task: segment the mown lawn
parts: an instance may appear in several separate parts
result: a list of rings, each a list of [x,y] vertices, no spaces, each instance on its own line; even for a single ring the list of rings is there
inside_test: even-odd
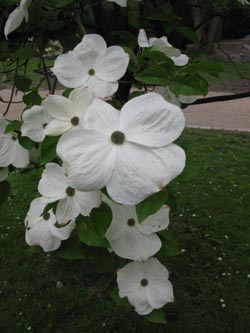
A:
[[[165,263],[170,271],[170,278],[174,286],[176,300],[174,304],[169,304],[165,308],[168,325],[152,324],[128,310],[115,306],[109,294],[115,285],[115,275],[110,273],[92,273],[83,261],[67,261],[57,257],[39,253],[30,253],[24,241],[24,228],[23,221],[31,199],[36,195],[37,173],[22,174],[22,178],[15,174],[11,176],[12,189],[10,200],[0,211],[0,230],[1,234],[0,249],[1,266],[0,277],[0,332],[44,332],[97,333],[101,332],[118,333],[136,332],[141,333],[250,333],[250,176],[250,133],[228,133],[200,130],[186,130],[179,142],[187,152],[188,164],[199,167],[193,179],[185,182],[182,176],[171,184],[177,205],[176,210],[172,210],[170,228],[178,239],[183,252],[180,256],[166,258]]]

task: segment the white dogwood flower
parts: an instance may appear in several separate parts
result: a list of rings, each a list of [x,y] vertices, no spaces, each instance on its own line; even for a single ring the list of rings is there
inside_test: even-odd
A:
[[[155,93],[149,93],[132,99],[125,104],[120,111],[101,100],[95,99],[82,120],[82,126],[84,130],[77,130],[66,133],[61,137],[57,146],[57,153],[60,158],[67,163],[69,174],[69,179],[73,186],[81,190],[90,191],[100,189],[106,186],[109,195],[114,201],[129,205],[136,204],[152,194],[159,191],[178,175],[182,172],[185,164],[185,153],[181,148],[172,143],[181,134],[185,122],[183,114],[179,108],[169,103],[161,96]]]
[[[46,127],[48,124],[52,119],[51,117],[46,110],[44,106],[39,106],[35,105],[30,109],[25,110],[22,116],[23,123],[21,127],[21,131],[23,136],[26,136],[36,142],[42,142],[46,136],[45,131]]]
[[[61,241],[69,238],[71,233],[76,225],[74,220],[71,221],[66,225],[62,227],[56,227],[56,218],[52,210],[42,214],[46,205],[42,200],[42,198],[38,198],[34,199],[31,203],[29,210],[25,219],[25,224],[26,228],[25,239],[27,244],[31,246],[41,246],[44,252],[47,252],[56,250],[61,246]]]
[[[118,90],[118,80],[125,74],[129,61],[129,56],[120,46],[113,46],[107,47],[105,40],[100,35],[94,34],[89,34],[84,36],[82,42],[77,45],[73,50],[66,54],[62,54],[56,59],[53,70],[54,73],[60,82],[67,87],[74,88],[82,86],[88,87],[96,97],[104,98],[112,95]]]
[[[9,170],[8,167],[7,167],[0,169],[0,182],[1,182],[7,179],[8,177]]]
[[[106,0],[109,2],[113,2],[117,4],[122,7],[127,7],[127,0]]]
[[[243,5],[249,5],[250,4],[248,0],[238,0],[238,2],[239,2]]]
[[[153,47],[152,48],[153,50],[163,52],[166,56],[170,57],[176,66],[184,66],[188,63],[189,59],[187,55],[183,54],[181,54],[180,50],[173,47],[168,41],[167,37],[165,36],[158,38],[152,37],[148,39],[146,33],[144,29],[140,29],[139,31],[138,38],[138,45],[143,48]]]
[[[68,180],[66,166],[61,167],[54,163],[48,163],[45,168],[38,186],[38,190],[43,197],[42,200],[45,203],[50,203],[54,202],[59,201],[57,205],[56,212],[56,216],[58,223],[63,224],[69,220],[76,217],[80,214],[87,216],[91,211],[94,207],[99,207],[101,203],[101,195],[99,191],[87,192],[79,191],[71,186]]]
[[[14,166],[18,168],[22,168],[26,167],[29,163],[29,151],[21,146],[18,141],[17,136],[15,133],[5,133],[5,128],[6,130],[7,123],[3,116],[0,113],[0,167],[6,167],[12,164]]]
[[[119,256],[127,259],[144,261],[159,251],[161,247],[161,239],[154,233],[167,228],[169,221],[169,206],[164,206],[156,213],[146,218],[143,222],[139,224],[136,212],[136,206],[120,205],[115,203],[106,197],[103,197],[103,201],[109,205],[112,211],[112,221],[106,232],[105,236],[109,242],[113,251]]]
[[[45,99],[43,104],[46,110],[52,118],[51,119],[45,128],[46,135],[56,136],[61,134],[73,128],[75,128],[79,125],[81,115],[83,114],[90,105],[93,99],[92,95],[88,88],[79,88],[75,89],[70,93],[69,98],[63,96],[55,95],[50,95]]]
[[[164,306],[166,303],[173,302],[174,298],[173,293],[173,288],[171,283],[168,279],[169,275],[168,270],[155,258],[149,258],[145,263],[136,261],[128,264],[117,272],[117,280],[120,298],[127,297],[130,303],[134,306],[137,313],[141,315],[146,315],[153,311],[153,309],[158,309]]]
[[[28,13],[28,9],[30,5],[30,0],[21,0],[20,4],[15,10],[11,12],[7,20],[4,29],[4,33],[6,38],[6,40],[8,35],[19,27],[22,23],[25,17],[26,23],[28,20],[29,15]]]

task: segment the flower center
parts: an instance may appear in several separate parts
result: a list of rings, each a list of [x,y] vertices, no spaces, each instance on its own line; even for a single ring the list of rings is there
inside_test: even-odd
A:
[[[73,126],[77,126],[79,123],[79,119],[80,121],[79,117],[75,116],[76,117],[71,118],[71,122]]]
[[[75,192],[75,189],[69,186],[69,187],[66,188],[66,194],[69,196],[74,196]]]
[[[125,136],[123,132],[119,131],[114,131],[116,132],[113,132],[111,136],[111,141],[115,144],[119,144],[117,145],[123,144],[123,143],[125,140]]]
[[[15,141],[18,139],[14,136],[12,136],[12,140]]]
[[[43,214],[43,219],[45,220],[49,220],[50,218],[50,214],[47,212]]]
[[[148,284],[148,280],[144,278],[143,278],[140,283],[142,285],[140,286],[146,287]]]
[[[47,124],[48,123],[45,123],[41,126],[44,128],[46,128]]]
[[[131,227],[135,225],[135,220],[133,219],[128,219],[127,223],[129,227],[130,225]]]
[[[89,75],[91,76],[95,75],[95,70],[94,69],[90,69],[88,72]]]

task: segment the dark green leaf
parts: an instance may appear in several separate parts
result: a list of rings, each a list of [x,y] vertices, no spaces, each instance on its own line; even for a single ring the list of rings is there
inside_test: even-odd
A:
[[[7,181],[4,181],[0,182],[0,206],[6,201],[10,193],[10,186],[8,182]]]
[[[73,89],[74,88],[66,88],[63,92],[63,94],[62,95],[67,98],[68,98]]]
[[[63,241],[61,246],[55,253],[55,254],[64,259],[69,260],[77,260],[84,259],[85,257],[84,250],[78,240],[70,238],[69,240]]]
[[[192,64],[190,64],[183,69],[183,71],[196,74],[197,73],[206,73],[212,75],[216,77],[219,77],[219,73],[224,72],[224,68],[223,65],[220,64],[213,61],[205,60],[198,63]]]
[[[50,7],[57,8],[61,8],[66,6],[75,1],[76,0],[52,0],[54,1],[49,0],[45,0],[45,4]]]
[[[150,322],[154,323],[163,324],[167,324],[167,323],[164,313],[162,309],[156,309],[158,310],[154,310],[149,314],[143,317]]]
[[[37,57],[37,51],[36,53],[35,49],[28,47],[24,48],[22,48],[15,52],[15,57],[16,57],[20,60],[26,60],[31,59],[35,57]]]
[[[137,75],[136,75],[135,79],[146,84],[155,85],[168,85],[169,83],[169,74],[167,70],[162,66],[153,65],[147,68]]]
[[[131,308],[131,306],[126,297],[122,298],[120,298],[119,293],[119,291],[117,287],[115,287],[111,293],[111,296],[113,300],[116,305],[127,309]]]
[[[90,246],[100,247],[109,248],[110,246],[107,240],[103,237],[102,232],[99,231],[89,217],[80,216],[77,220],[77,234],[81,242],[82,242]]]
[[[136,211],[139,223],[143,222],[147,217],[151,215],[156,213],[165,203],[167,199],[167,191],[166,193],[165,189],[154,194],[143,201],[136,206]]]
[[[90,216],[92,223],[96,226],[94,227],[98,230],[98,234],[102,236],[104,238],[106,231],[108,228],[111,222],[112,218],[112,213],[111,209],[106,203],[102,202],[101,206],[92,210]]]
[[[25,149],[30,150],[34,147],[36,143],[29,138],[28,137],[19,135],[18,138],[19,143],[25,148]]]
[[[31,79],[25,76],[17,75],[15,78],[15,85],[17,89],[23,92],[24,92],[28,91],[32,82]]]
[[[197,75],[189,75],[185,76],[179,76],[172,80],[170,84],[170,89],[176,96],[183,95],[187,96],[194,95],[207,95],[208,91],[208,82],[204,79]]]
[[[33,91],[23,96],[23,100],[26,105],[32,107],[30,106],[36,105],[40,105],[42,101],[42,99],[40,95],[35,91]]]
[[[22,123],[20,121],[16,120],[12,121],[6,126],[5,133],[9,133],[15,131],[19,131]]]
[[[45,164],[52,161],[57,155],[56,154],[56,148],[59,138],[60,137],[48,137],[50,136],[46,137],[42,143],[41,152],[41,164]]]
[[[176,28],[176,30],[189,40],[195,43],[199,44],[199,40],[195,32],[195,31],[188,27],[184,26]]]
[[[143,92],[145,91],[135,91],[130,94],[128,100],[129,98],[129,100],[138,96],[140,96],[146,93]]]
[[[160,257],[177,256],[181,254],[181,250],[179,245],[177,241],[173,235],[171,234],[169,230],[165,230],[158,232],[158,234],[162,241],[162,247],[159,253],[159,255]]]

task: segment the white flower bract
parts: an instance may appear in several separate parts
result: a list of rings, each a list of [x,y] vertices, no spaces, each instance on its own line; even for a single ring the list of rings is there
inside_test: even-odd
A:
[[[178,107],[169,103],[161,96],[155,93],[149,93],[132,99],[125,104],[120,111],[101,100],[95,99],[86,113],[80,125],[84,128],[66,133],[61,137],[57,146],[57,153],[60,158],[67,163],[69,174],[69,179],[72,185],[80,190],[91,191],[100,189],[106,186],[108,193],[114,201],[129,205],[136,204],[152,194],[159,191],[183,171],[185,163],[185,154],[183,150],[172,142],[178,138],[184,127],[185,120],[182,112]]]
[[[82,86],[88,87],[96,97],[106,98],[112,95],[118,90],[118,81],[126,72],[129,61],[129,56],[120,46],[113,46],[107,47],[105,40],[100,35],[92,34],[84,35],[82,42],[75,47],[74,50],[66,54],[61,55],[56,59],[53,70],[54,73],[60,82],[67,87],[74,88]]]
[[[161,247],[161,239],[154,233],[167,228],[169,221],[169,206],[164,206],[156,213],[146,218],[143,222],[139,224],[136,213],[136,207],[134,206],[120,205],[113,202],[105,196],[103,199],[110,207],[113,215],[111,224],[106,232],[105,236],[109,242],[113,251],[120,257],[133,260],[145,261],[159,251]]]
[[[92,95],[88,88],[79,88],[75,89],[70,93],[69,98],[62,96],[54,95],[50,95],[45,99],[43,104],[46,110],[53,119],[49,122],[45,129],[45,133],[48,135],[55,136],[60,135],[69,130],[78,126],[82,115],[90,105],[93,99]]]
[[[26,167],[29,163],[29,151],[21,146],[18,141],[16,134],[12,133],[5,133],[5,129],[7,125],[7,123],[3,116],[0,113],[0,167],[6,167],[12,164],[14,166],[18,168],[22,168]]]
[[[25,239],[27,244],[31,246],[41,246],[44,252],[47,252],[56,250],[61,246],[61,241],[69,238],[71,233],[75,227],[75,221],[73,220],[66,225],[60,228],[55,226],[56,222],[56,218],[52,210],[49,211],[42,215],[46,204],[42,202],[42,198],[35,198],[31,203],[29,210],[25,219],[25,224],[26,228]]]
[[[153,311],[153,309],[158,309],[164,306],[166,303],[173,302],[174,298],[172,284],[168,279],[169,275],[168,270],[155,258],[150,258],[144,263],[136,261],[128,264],[121,269],[118,270],[117,275],[117,280],[120,298],[127,297],[130,303],[134,306],[137,313],[141,315],[146,315]]]
[[[21,127],[21,131],[23,136],[26,136],[36,142],[41,142],[44,140],[45,136],[45,131],[46,127],[51,120],[52,119],[50,115],[49,115],[44,107],[45,106],[39,106],[35,105],[30,109],[25,110],[23,114],[22,115],[23,123]]]
[[[188,63],[189,59],[187,55],[183,54],[181,54],[180,50],[173,47],[168,41],[167,37],[165,36],[158,38],[152,37],[148,39],[146,33],[144,29],[140,29],[139,31],[138,38],[138,45],[143,48],[153,47],[151,48],[154,50],[159,51],[163,53],[167,56],[170,57],[176,66],[184,66]]]
[[[27,22],[29,17],[28,12],[28,8],[30,4],[30,0],[21,0],[20,5],[11,12],[7,20],[4,29],[4,33],[6,38],[6,40],[8,35],[19,27],[22,23],[24,19],[24,17]]]
[[[54,163],[48,163],[43,173],[40,181],[38,187],[39,192],[43,197],[41,200],[45,203],[50,203],[54,202],[59,201],[57,205],[56,212],[56,217],[59,224],[65,224],[67,221],[76,217],[80,214],[87,216],[93,208],[100,206],[101,202],[101,195],[99,191],[85,192],[79,191],[72,187],[69,183],[67,175],[67,171],[65,165],[62,167]]]

